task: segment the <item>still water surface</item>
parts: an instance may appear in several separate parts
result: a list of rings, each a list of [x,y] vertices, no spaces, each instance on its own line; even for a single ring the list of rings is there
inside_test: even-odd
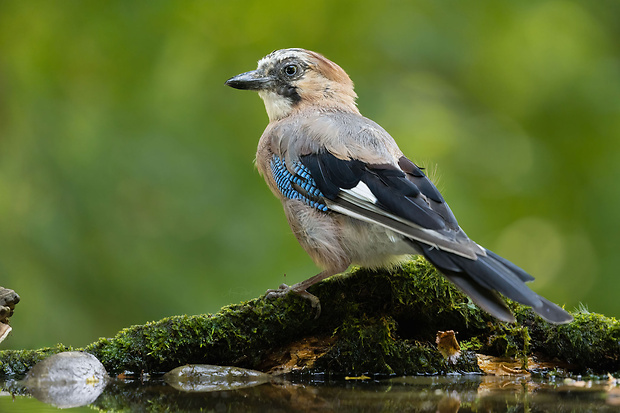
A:
[[[571,412],[620,412],[620,386],[614,381],[537,380],[528,378],[469,375],[465,376],[445,376],[396,378],[384,380],[354,380],[328,381],[318,379],[293,382],[266,383],[242,389],[205,392],[182,391],[167,384],[162,379],[152,379],[145,382],[126,380],[115,380],[109,383],[101,395],[90,405],[62,410],[73,412],[114,411],[143,412],[176,411],[247,412],[411,412]],[[0,394],[0,412],[58,412],[58,408],[29,396],[15,396],[5,393]]]

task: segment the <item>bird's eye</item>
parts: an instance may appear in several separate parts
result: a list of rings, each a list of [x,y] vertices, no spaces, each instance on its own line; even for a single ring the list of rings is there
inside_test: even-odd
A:
[[[291,77],[298,73],[298,67],[295,65],[289,65],[284,68],[284,72],[287,76]]]

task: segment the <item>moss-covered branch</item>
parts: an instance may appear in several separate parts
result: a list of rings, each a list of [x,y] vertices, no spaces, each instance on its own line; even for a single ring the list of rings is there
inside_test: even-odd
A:
[[[123,330],[112,338],[101,339],[83,349],[99,358],[109,372],[117,373],[125,371],[159,373],[189,363],[231,365],[268,371],[288,370],[298,368],[335,374],[411,374],[459,371],[479,371],[474,352],[500,356],[523,357],[533,354],[543,358],[569,363],[572,372],[620,372],[620,324],[615,319],[585,312],[574,313],[575,320],[572,324],[557,326],[546,323],[527,308],[513,303],[509,304],[519,320],[515,325],[499,322],[475,306],[420,257],[391,272],[356,269],[346,275],[333,277],[313,287],[310,291],[321,299],[323,311],[317,320],[308,301],[296,295],[269,301],[262,298],[224,308],[215,315],[177,316]],[[0,351],[0,375],[20,375],[45,355],[65,350],[63,346],[37,351]],[[455,365],[445,361],[433,343],[438,330],[456,330],[464,353]]]

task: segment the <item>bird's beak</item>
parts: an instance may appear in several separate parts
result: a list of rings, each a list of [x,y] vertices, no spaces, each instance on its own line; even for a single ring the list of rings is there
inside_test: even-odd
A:
[[[257,70],[254,70],[240,74],[229,79],[224,83],[227,85],[237,89],[246,90],[263,90],[268,88],[272,80],[264,75],[264,74]]]

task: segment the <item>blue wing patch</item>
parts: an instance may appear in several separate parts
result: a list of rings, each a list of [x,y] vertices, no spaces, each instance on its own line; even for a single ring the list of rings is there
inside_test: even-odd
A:
[[[328,211],[328,207],[321,201],[324,196],[317,186],[308,169],[300,162],[294,162],[293,167],[294,173],[292,173],[286,168],[285,161],[278,156],[274,155],[271,160],[270,164],[272,175],[274,178],[278,189],[287,199],[297,199],[312,207],[324,212]]]

